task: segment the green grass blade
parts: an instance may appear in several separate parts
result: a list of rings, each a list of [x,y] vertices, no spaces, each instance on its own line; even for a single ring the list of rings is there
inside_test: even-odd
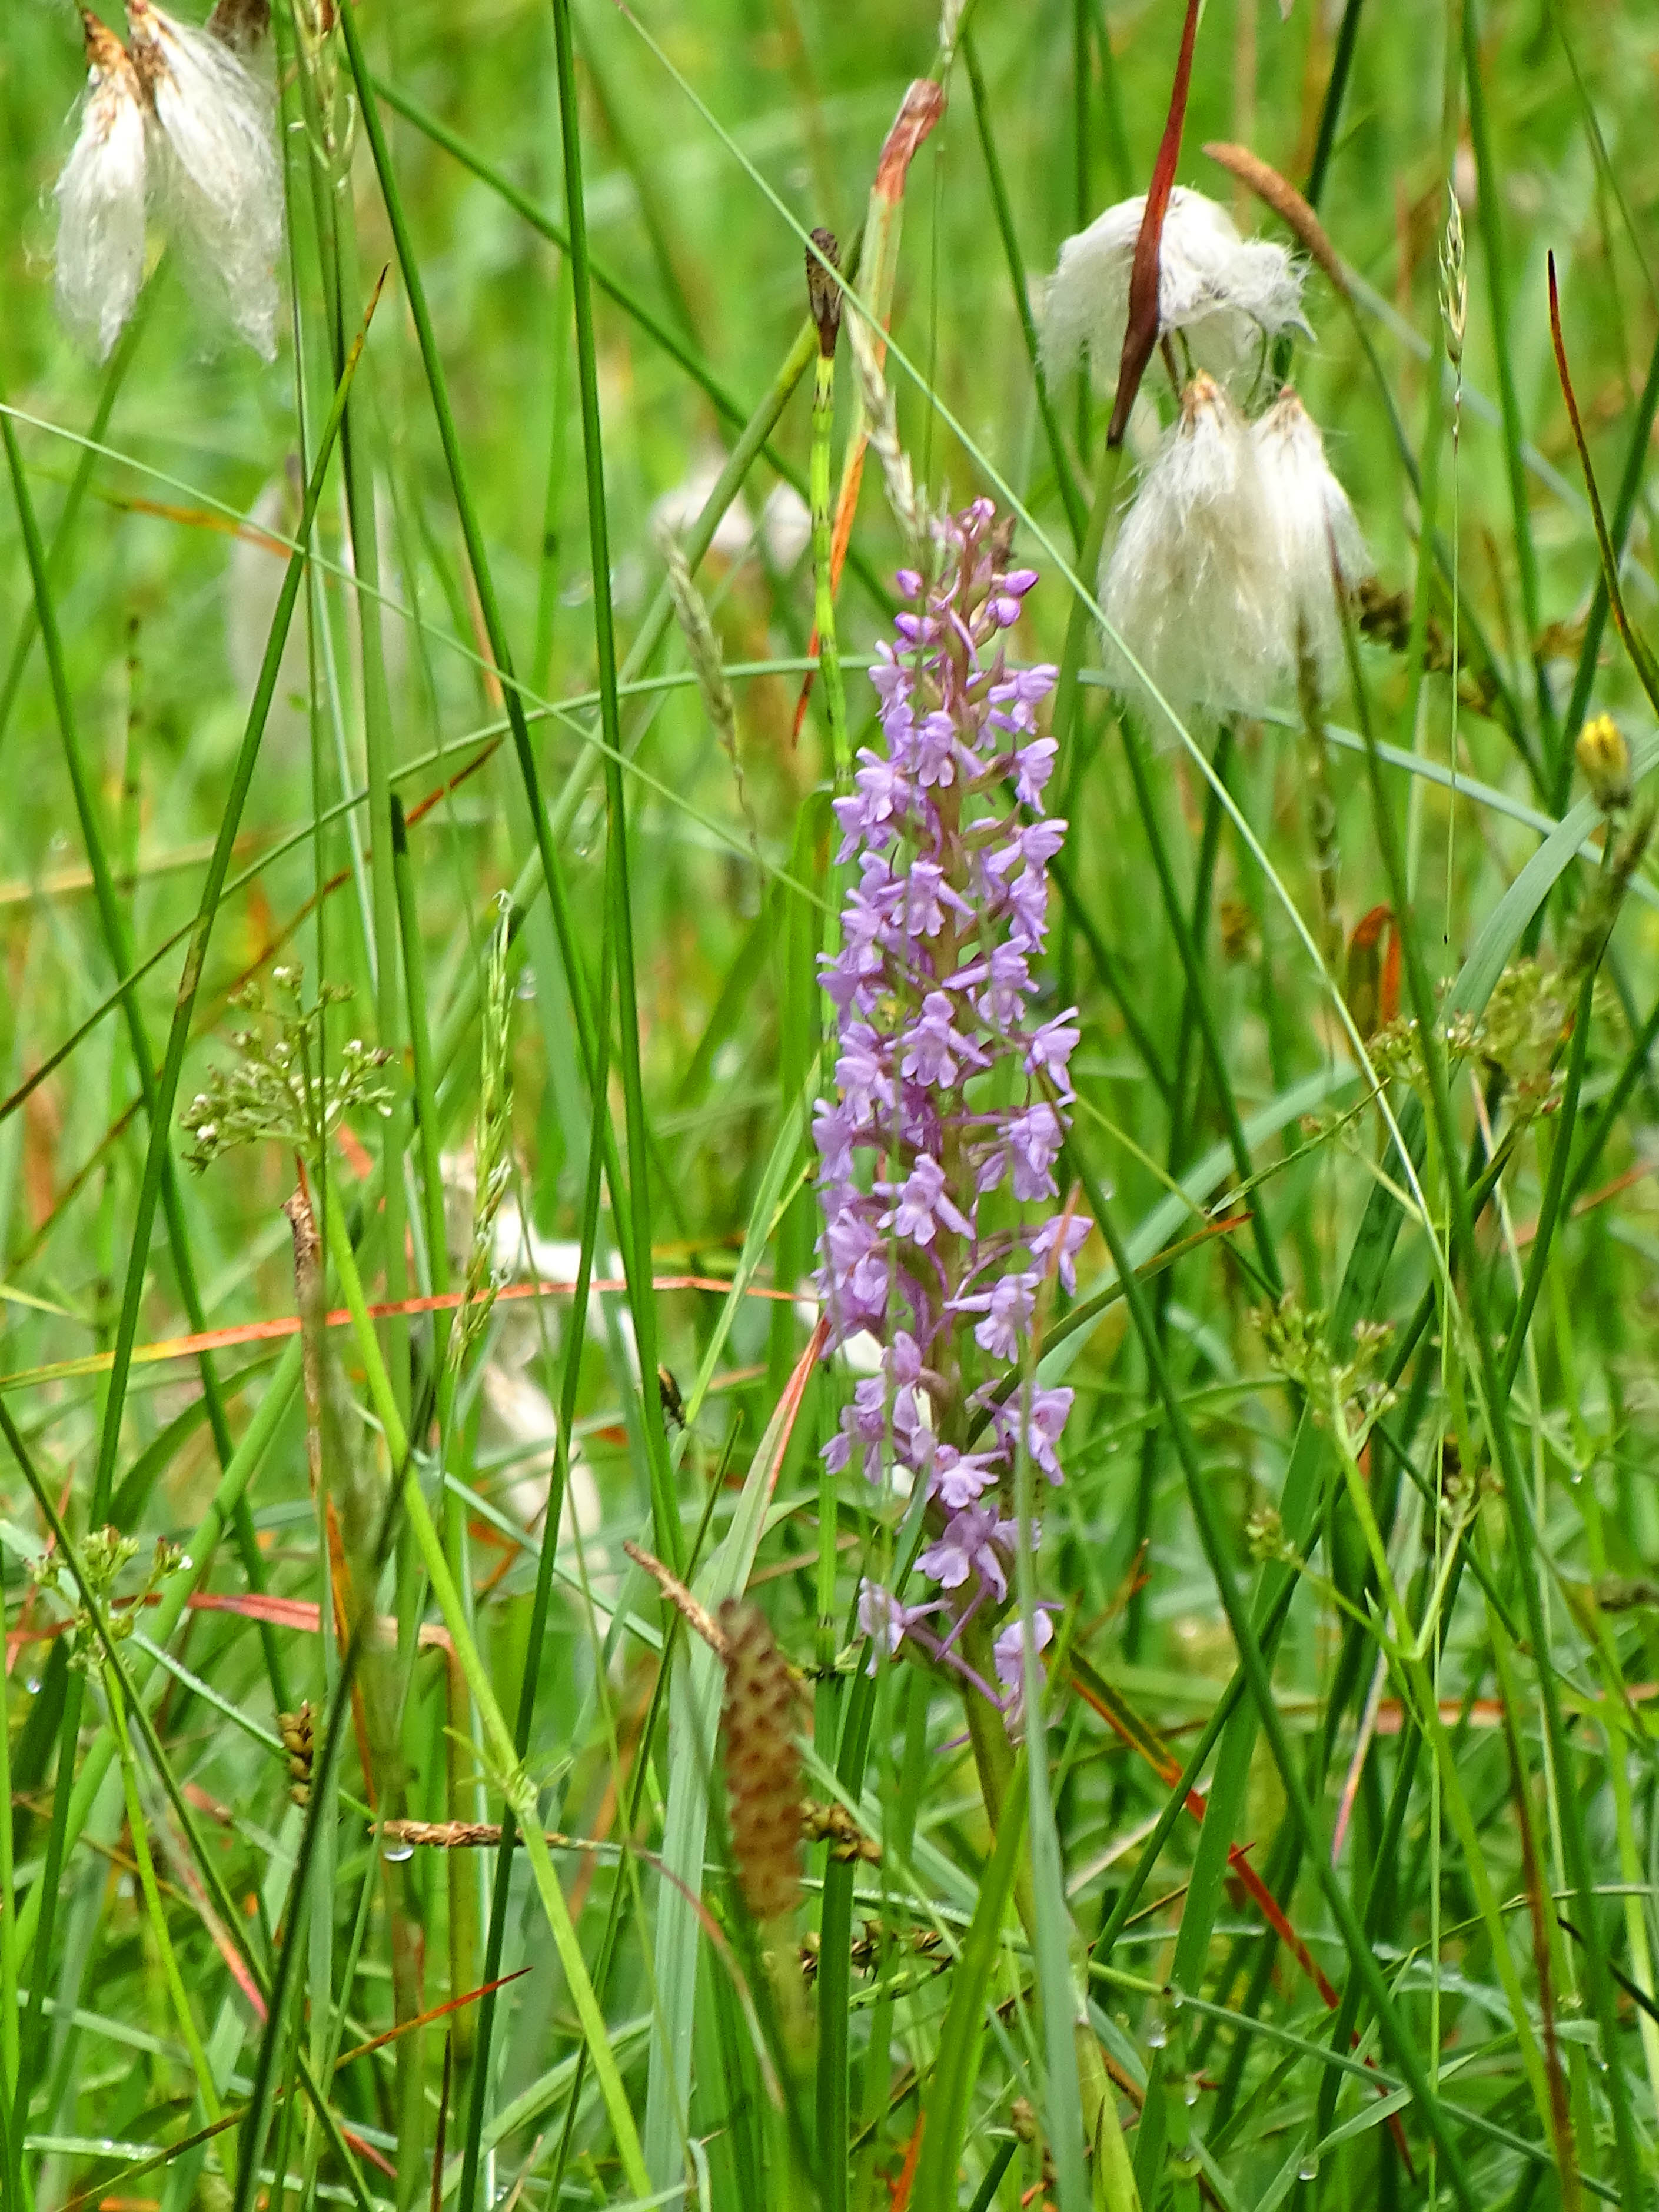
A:
[[[185,958],[161,1070],[156,1080],[149,1142],[137,1205],[94,1481],[92,1510],[97,1519],[110,1493],[155,1210],[171,1158],[171,1124],[196,996],[231,855],[276,688],[278,669],[306,562],[298,550],[290,556],[231,781],[223,816],[206,873]],[[364,322],[346,362],[322,436],[306,496],[300,533],[302,543],[313,521],[368,325]]]
[[[1460,1261],[1493,1454],[1503,1478],[1505,1514],[1522,1594],[1524,1619],[1536,1666],[1547,1742],[1555,1773],[1565,1777],[1571,1756],[1538,1570],[1537,1539],[1528,1486],[1516,1446],[1506,1389],[1490,1322],[1467,1189],[1455,1172],[1448,1177],[1453,1248]],[[1593,1901],[1589,1851],[1579,1797],[1569,1790],[1561,1801],[1563,1841],[1566,1866],[1586,1934],[1590,1991],[1606,2063],[1605,2081],[1613,2112],[1622,2185],[1634,2203],[1639,2198],[1639,2163],[1626,2076],[1620,2060],[1615,1996]],[[1457,1150],[1434,992],[1413,931],[1402,933],[1409,999],[1417,1016],[1434,1124],[1443,1158],[1455,1162]],[[1374,819],[1385,871],[1400,912],[1408,912],[1404,868],[1394,819],[1374,748],[1368,755]],[[1351,635],[1345,634],[1364,733],[1370,735],[1369,706]]]
[[[656,1308],[651,1285],[651,1184],[635,967],[635,948],[615,633],[611,593],[611,556],[571,14],[569,0],[552,0],[576,337],[576,357],[584,452],[601,729],[605,746],[607,837],[615,863],[608,872],[608,937],[617,993],[632,1252],[630,1308],[639,1343],[646,1436],[656,1498],[656,1531],[665,1559],[678,1571],[684,1556],[658,1380]]]
[[[958,2200],[957,2170],[973,2092],[979,2077],[985,2025],[1017,1869],[1024,1850],[1028,1794],[1021,1755],[993,1855],[981,1875],[974,1914],[954,1968],[949,2002],[939,2039],[927,2114],[912,2196],[916,2212],[953,2212]]]
[[[489,187],[532,228],[566,253],[571,249],[568,228],[540,207],[496,167],[404,88],[379,76],[370,78],[376,95]],[[605,292],[702,392],[722,418],[741,432],[747,430],[756,416],[690,341],[672,329],[625,281],[602,262],[589,257],[592,286]],[[780,478],[805,501],[809,491],[805,474],[772,442],[769,427],[759,441],[758,450]],[[884,611],[891,606],[891,593],[860,547],[850,547],[847,562],[876,605]]]
[[[135,1070],[154,1138],[159,1096],[148,1032],[131,981],[131,955],[126,921],[116,890],[78,733],[51,585],[49,559],[43,547],[10,416],[0,414],[0,422],[33,588],[35,616],[47,665],[59,733],[93,880],[106,952],[116,976]],[[177,1170],[168,1148],[161,1153],[161,1197],[176,1278],[192,1333],[202,1334],[206,1328]],[[208,1417],[222,1467],[228,1463],[232,1448],[223,1400],[212,1358],[204,1352],[198,1361]],[[239,1513],[236,1534],[252,1587],[263,1589],[264,1578],[250,1521]],[[106,1468],[101,1455],[90,1510],[95,1522],[106,1517],[112,1485],[112,1470]],[[262,1634],[268,1673],[279,1703],[286,1700],[281,1658],[274,1637]]]
[[[1522,452],[1524,440],[1515,377],[1502,216],[1502,189],[1492,149],[1476,0],[1464,0],[1461,21],[1469,132],[1479,184],[1477,218],[1484,243],[1490,315],[1498,368],[1505,461],[1509,479],[1515,554],[1520,578],[1526,653],[1534,669],[1536,706],[1543,755],[1559,778],[1562,743],[1549,680],[1538,648],[1542,623],[1537,557],[1533,536]]]
[[[1041,362],[1038,337],[1000,157],[998,151],[991,109],[970,25],[963,28],[961,52],[971,89],[975,122],[1016,308],[1032,373],[1033,386],[1054,473],[1075,546],[1082,549],[1089,525],[1089,514],[1063,439]],[[1079,76],[1079,88],[1086,88],[1086,64]],[[1082,0],[1079,0],[1078,22],[1083,26]],[[1079,227],[1089,219],[1082,214]]]

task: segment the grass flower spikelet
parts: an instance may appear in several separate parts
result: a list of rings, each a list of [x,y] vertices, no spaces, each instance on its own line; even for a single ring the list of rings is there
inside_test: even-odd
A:
[[[508,965],[513,921],[510,902],[504,898],[489,942],[481,1026],[479,1098],[475,1127],[473,1218],[462,1303],[450,1343],[450,1357],[459,1372],[487,1327],[499,1280],[496,1265],[496,1222],[512,1182],[514,1168],[511,1144],[512,1087],[510,1066],[512,1000]]]
[[[856,314],[848,319],[848,329],[865,414],[869,441],[881,467],[889,505],[902,532],[913,547],[921,545],[927,532],[927,503],[916,487],[912,463],[899,437],[895,402],[882,370],[876,335],[864,319]]]
[[[732,765],[737,793],[749,825],[752,843],[756,833],[746,796],[738,749],[736,706],[710,611],[695,580],[678,538],[665,524],[659,523],[656,532],[673,609],[684,641],[704,711],[720,745]]]

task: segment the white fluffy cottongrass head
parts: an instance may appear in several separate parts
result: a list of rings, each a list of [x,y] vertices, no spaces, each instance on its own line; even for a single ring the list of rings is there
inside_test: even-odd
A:
[[[1099,577],[1100,607],[1157,691],[1176,711],[1257,713],[1273,695],[1283,665],[1278,566],[1264,538],[1264,499],[1253,431],[1222,386],[1200,372],[1183,392],[1180,417],[1144,478]],[[1104,641],[1108,675],[1121,690],[1145,696],[1146,684],[1109,635]]]
[[[1363,537],[1347,496],[1328,465],[1321,434],[1292,386],[1285,385],[1273,406],[1254,425],[1250,433],[1282,605],[1279,618],[1289,672],[1293,678],[1304,654],[1311,660],[1321,696],[1328,696],[1341,682],[1344,662],[1341,604],[1363,577],[1368,566]]]
[[[76,140],[56,187],[59,219],[56,253],[57,295],[64,320],[103,358],[107,356],[132,311],[144,276],[146,184],[146,102],[139,77],[123,43],[94,16],[82,13],[88,74]]]
[[[277,298],[274,271],[283,238],[282,179],[270,91],[222,39],[177,21],[146,0],[127,0],[132,56],[149,97],[155,117],[155,179],[169,223],[183,250],[186,274],[193,286],[267,360],[274,356]]]
[[[1285,249],[1270,240],[1243,239],[1227,210],[1197,191],[1172,188],[1159,244],[1159,334],[1181,333],[1194,364],[1221,380],[1256,375],[1272,339],[1284,331],[1301,327],[1302,270]],[[1085,229],[1066,240],[1043,306],[1042,344],[1044,369],[1052,378],[1069,372],[1086,352],[1095,387],[1109,395],[1116,386],[1127,319],[1130,279],[1146,204],[1144,195],[1110,206]]]

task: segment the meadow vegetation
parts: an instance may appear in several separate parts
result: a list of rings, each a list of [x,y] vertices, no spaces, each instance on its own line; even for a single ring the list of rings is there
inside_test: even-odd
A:
[[[1659,15],[1633,0],[222,0],[212,17],[11,0],[0,31],[0,2204],[22,2211],[698,2204],[707,2212],[1647,2206],[1659,2189],[1659,877],[1650,845],[1659,700],[1650,450],[1659,398]]]

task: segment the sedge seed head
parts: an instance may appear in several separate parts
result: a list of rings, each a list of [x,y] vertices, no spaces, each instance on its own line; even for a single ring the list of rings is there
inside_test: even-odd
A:
[[[751,1604],[727,1599],[718,1616],[726,1643],[723,1720],[728,1814],[733,1857],[744,1903],[756,1921],[763,1924],[788,1916],[799,1900],[803,1805],[799,1759],[795,1742],[794,1686],[763,1614]]]
[[[1271,564],[1276,571],[1270,587],[1279,600],[1276,622],[1281,642],[1291,656],[1310,654],[1322,696],[1329,696],[1343,670],[1342,611],[1368,566],[1364,539],[1347,496],[1328,464],[1322,437],[1294,389],[1289,384],[1251,431],[1267,522]]]
[[[1177,186],[1171,191],[1160,241],[1158,298],[1160,335],[1182,332],[1194,362],[1221,380],[1256,379],[1273,337],[1304,326],[1300,310],[1303,270],[1285,248],[1270,240],[1242,239],[1227,210],[1200,192]],[[1105,396],[1115,389],[1127,321],[1129,284],[1145,206],[1144,195],[1110,206],[1087,228],[1066,240],[1047,292],[1042,319],[1043,366],[1051,378],[1068,373],[1085,354],[1097,390]]]
[[[144,276],[148,103],[138,72],[124,44],[95,15],[82,15],[88,77],[76,142],[55,188],[59,219],[56,252],[56,284],[59,310],[66,324],[102,359],[107,356],[131,313]]]
[[[810,313],[817,328],[821,354],[827,357],[834,354],[842,312],[841,286],[835,273],[840,267],[839,245],[834,231],[820,227],[811,232],[811,246],[805,258]]]
[[[1184,392],[1181,416],[1144,478],[1100,577],[1100,602],[1108,622],[1136,657],[1148,683],[1176,710],[1255,711],[1273,687],[1277,650],[1273,605],[1277,568],[1264,552],[1264,501],[1250,428],[1223,387],[1200,372]],[[1144,688],[1142,679],[1109,635],[1105,644],[1108,666],[1120,687],[1134,694]]]
[[[165,217],[181,249],[187,280],[211,313],[227,321],[265,359],[274,358],[277,296],[274,273],[284,233],[283,186],[271,88],[248,68],[228,39],[176,21],[149,0],[128,0],[131,55],[153,111],[152,150]]]
[[[1183,392],[1181,417],[1146,476],[1099,580],[1102,611],[1145,672],[1146,684],[1109,639],[1108,658],[1121,687],[1133,694],[1150,684],[1176,709],[1261,714],[1293,693],[1303,677],[1326,696],[1341,675],[1343,609],[1367,565],[1364,541],[1349,501],[1328,464],[1320,434],[1291,386],[1257,422],[1248,423],[1223,386],[1200,371]]]

